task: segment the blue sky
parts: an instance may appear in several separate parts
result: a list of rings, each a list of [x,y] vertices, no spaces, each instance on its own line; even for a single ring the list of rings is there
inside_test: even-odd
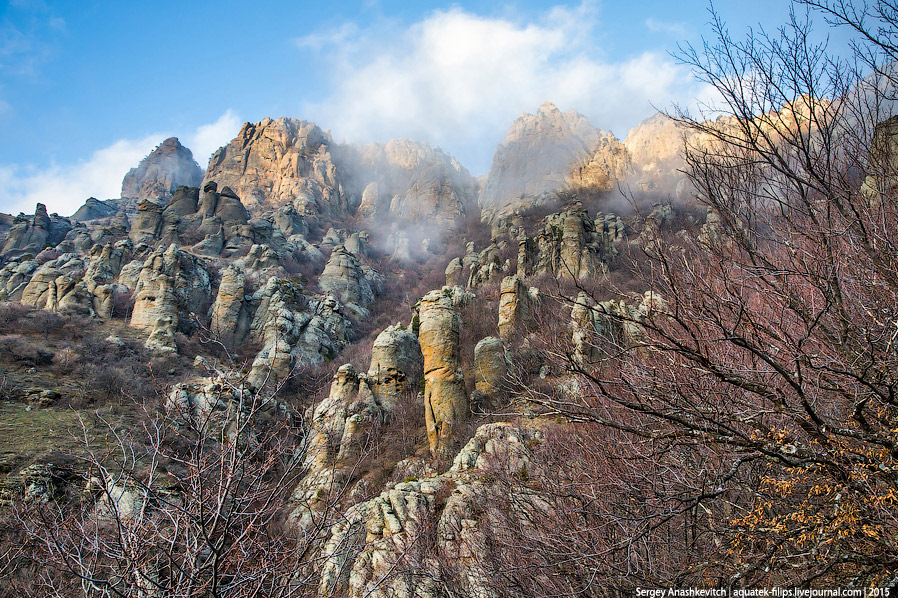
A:
[[[358,2],[115,1],[11,0],[0,7],[0,212],[32,211],[36,200],[67,216],[90,195],[102,198],[118,196],[122,175],[166,136],[177,135],[204,168],[213,149],[232,139],[243,122],[286,115],[315,121],[341,141],[385,141],[398,136],[420,138],[453,154],[476,175],[487,171],[493,150],[512,121],[524,111],[534,112],[544,99],[585,113],[595,125],[624,138],[628,129],[660,107],[689,102],[705,93],[669,54],[680,41],[696,41],[709,27],[706,1],[587,1],[580,3],[495,2],[417,3],[370,0]],[[735,34],[759,22],[769,27],[785,21],[789,4],[782,0],[715,3]]]

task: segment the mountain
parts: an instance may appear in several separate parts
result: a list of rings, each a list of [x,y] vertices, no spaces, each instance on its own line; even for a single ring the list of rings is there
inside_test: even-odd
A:
[[[720,222],[677,219],[681,205],[653,205],[644,216],[610,209],[617,186],[629,182],[646,193],[677,195],[670,185],[681,162],[678,127],[658,116],[633,129],[624,141],[591,125],[583,115],[547,104],[513,122],[482,185],[450,154],[408,138],[368,145],[336,144],[326,130],[308,121],[282,117],[244,124],[232,141],[215,152],[203,173],[176,138],[167,139],[124,177],[121,198],[103,201],[91,197],[70,219],[48,214],[40,203],[34,215],[12,218],[0,254],[0,363],[9,417],[70,422],[99,409],[112,425],[137,430],[157,415],[179,440],[160,449],[166,473],[138,490],[146,463],[118,473],[123,481],[81,480],[84,454],[77,442],[13,436],[0,450],[8,475],[1,490],[50,500],[50,494],[107,484],[108,493],[86,517],[135,512],[144,491],[148,513],[160,513],[179,494],[202,464],[185,465],[184,455],[240,448],[233,456],[252,472],[263,463],[292,467],[290,486],[278,487],[271,517],[309,541],[305,569],[321,597],[337,587],[344,596],[440,596],[439,576],[452,576],[460,595],[495,596],[494,553],[487,545],[489,525],[506,525],[483,509],[525,497],[507,491],[550,462],[545,448],[577,430],[528,401],[520,384],[576,399],[580,380],[548,358],[557,343],[578,365],[602,358],[604,334],[631,343],[660,299],[620,273],[624,259],[649,252],[660,235],[711,236]],[[593,298],[577,290],[611,282],[628,290]],[[543,506],[556,500],[547,486],[534,486],[528,496]],[[460,553],[466,555],[464,571],[446,572]],[[417,575],[393,575],[402,559]],[[268,504],[257,495],[228,504]],[[282,452],[248,457],[261,446]],[[177,453],[198,439],[204,449]]]

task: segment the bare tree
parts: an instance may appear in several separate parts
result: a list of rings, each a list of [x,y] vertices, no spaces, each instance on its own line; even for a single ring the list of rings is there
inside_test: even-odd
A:
[[[598,423],[611,430],[636,459],[650,447],[662,468],[645,467],[643,484],[628,476],[637,497],[646,486],[656,494],[641,529],[633,525],[633,513],[606,496],[572,512],[599,517],[618,515],[618,530],[656,547],[667,533],[704,539],[713,550],[685,541],[682,553],[641,568],[612,571],[608,562],[596,563],[596,572],[634,585],[648,578],[660,583],[831,585],[837,583],[892,584],[898,567],[898,542],[893,531],[898,520],[898,417],[896,340],[898,336],[898,121],[890,120],[896,10],[885,0],[852,13],[850,3],[803,3],[822,11],[829,23],[853,26],[859,33],[851,62],[834,57],[815,35],[810,20],[793,12],[790,22],[773,34],[761,32],[737,42],[714,14],[714,37],[699,48],[683,47],[681,56],[722,98],[711,112],[694,117],[681,110],[673,116],[685,129],[687,173],[710,217],[705,227],[688,238],[660,235],[646,246],[647,257],[635,271],[653,295],[624,309],[611,309],[594,296],[562,297],[591,314],[592,330],[575,346],[550,340],[546,346],[558,369],[576,374],[576,393],[531,390],[529,399],[574,421]],[[619,475],[611,456],[586,469],[575,486],[579,493],[593,486],[603,470]],[[576,544],[586,536],[575,526],[564,548],[534,550],[533,555],[565,554],[566,559],[587,558]],[[549,572],[556,564],[549,562],[533,571]]]
[[[47,495],[25,500],[17,517],[42,568],[37,582],[42,595],[125,596],[312,596],[317,590],[312,550],[328,530],[323,516],[318,524],[302,530],[286,525],[284,507],[301,469],[300,431],[274,397],[248,391],[241,380],[224,378],[201,402],[169,400],[166,413],[147,414],[143,421],[130,429],[102,419],[94,430],[85,425],[83,467],[90,475],[85,491],[60,497]]]

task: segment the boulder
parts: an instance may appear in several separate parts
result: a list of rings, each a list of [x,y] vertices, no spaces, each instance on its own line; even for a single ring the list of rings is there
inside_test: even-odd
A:
[[[371,352],[371,360],[368,372],[368,379],[373,392],[383,402],[394,402],[406,391],[417,392],[418,385],[423,376],[423,357],[418,338],[411,330],[397,323],[383,330],[375,340]]]
[[[363,316],[367,315],[367,309],[374,301],[382,286],[383,278],[371,268],[361,264],[355,254],[347,250],[341,245],[334,249],[323,271],[318,279],[318,284],[322,291],[334,293],[349,308]]]

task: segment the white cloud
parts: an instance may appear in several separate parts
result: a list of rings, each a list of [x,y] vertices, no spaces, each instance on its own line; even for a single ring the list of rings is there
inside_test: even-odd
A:
[[[39,202],[46,204],[49,212],[55,212],[67,216],[75,212],[86,199],[92,196],[101,199],[120,197],[122,180],[127,171],[134,167],[164,139],[171,136],[167,131],[148,135],[139,139],[123,139],[96,151],[88,158],[72,164],[53,164],[47,167],[20,164],[0,165],[0,211],[16,214],[20,212],[33,213],[35,204]],[[187,135],[181,137],[181,141],[190,149],[204,168],[204,162],[213,151],[233,138],[239,129],[240,121],[232,111],[228,110],[216,122],[202,125]]]
[[[49,212],[57,212],[63,215],[71,215],[90,195],[103,199],[120,196],[122,179],[125,173],[134,166],[155,147],[165,136],[156,134],[135,140],[120,140],[105,148],[96,151],[86,160],[74,164],[62,165],[54,164],[46,168],[40,169],[29,166],[12,165],[0,168],[0,186],[9,197],[3,201],[2,210],[16,214],[20,211],[32,213],[37,202],[46,204]]]
[[[601,38],[599,16],[589,3],[573,8],[556,7],[530,23],[478,16],[458,8],[435,12],[405,30],[388,23],[376,23],[363,30],[348,26],[296,42],[304,47],[318,50],[320,59],[333,73],[334,92],[320,102],[305,107],[302,114],[333,130],[335,136],[353,141],[385,140],[396,136],[422,138],[451,152],[476,173],[487,170],[495,144],[500,143],[509,124],[523,111],[534,112],[545,99],[555,102],[561,109],[575,109],[588,116],[595,126],[612,130],[619,136],[653,112],[652,103],[661,107],[696,96],[696,87],[689,72],[664,53],[649,52],[618,62],[607,60],[595,41]]]
[[[657,33],[664,33],[681,38],[688,36],[688,28],[684,23],[678,22],[670,22],[662,21],[652,18],[648,18],[645,22],[646,27],[651,31]]]

